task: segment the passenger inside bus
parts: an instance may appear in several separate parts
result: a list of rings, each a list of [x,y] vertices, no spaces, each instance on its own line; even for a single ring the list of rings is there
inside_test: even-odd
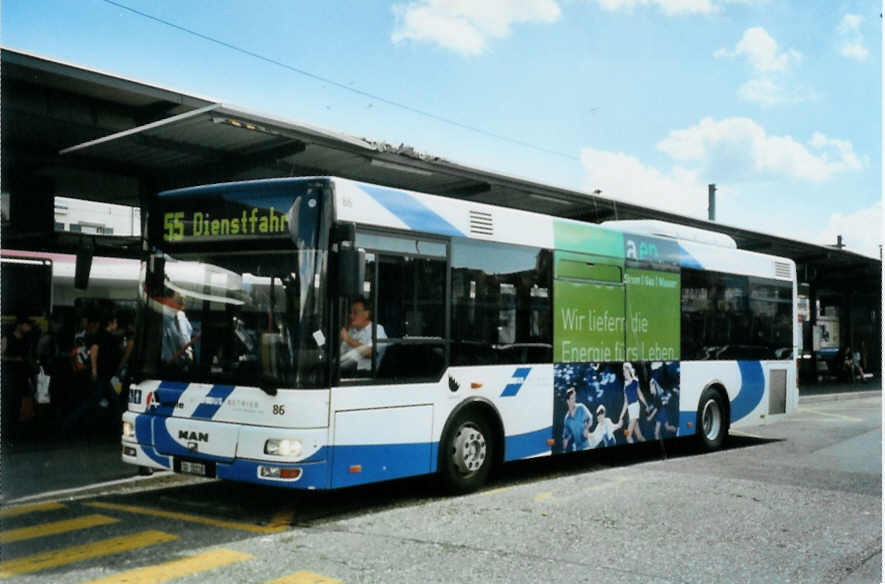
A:
[[[366,299],[361,297],[354,300],[351,304],[349,315],[349,327],[342,327],[340,334],[340,364],[342,377],[349,377],[369,374],[371,367],[371,360],[373,349],[371,312]],[[379,323],[376,327],[376,339],[386,339],[387,335],[383,326]]]
[[[162,362],[169,365],[177,365],[186,369],[193,361],[193,343],[197,340],[193,335],[193,328],[184,310],[185,300],[181,293],[167,289],[166,295],[158,301],[163,305],[163,333],[161,353]]]

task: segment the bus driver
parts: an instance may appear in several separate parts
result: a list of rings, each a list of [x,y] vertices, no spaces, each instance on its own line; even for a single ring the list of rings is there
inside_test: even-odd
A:
[[[367,301],[363,298],[358,298],[351,303],[349,318],[350,328],[342,328],[340,335],[341,342],[340,351],[342,372],[349,374],[356,373],[368,373],[371,368],[372,344],[372,326],[371,315]],[[382,325],[378,324],[376,328],[376,339],[387,339],[386,333]]]

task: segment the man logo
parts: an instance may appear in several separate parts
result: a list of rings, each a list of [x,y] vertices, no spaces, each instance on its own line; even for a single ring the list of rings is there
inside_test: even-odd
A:
[[[197,442],[208,442],[209,438],[208,432],[200,432],[183,430],[179,430],[178,437],[179,439],[188,441]]]

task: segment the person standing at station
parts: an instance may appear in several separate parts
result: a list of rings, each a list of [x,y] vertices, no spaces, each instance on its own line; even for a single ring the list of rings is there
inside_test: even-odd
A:
[[[4,442],[10,443],[16,440],[21,429],[20,423],[29,421],[33,414],[33,409],[28,410],[27,401],[33,399],[34,389],[33,378],[37,371],[34,357],[32,333],[33,329],[32,321],[27,316],[19,316],[11,329],[3,334],[0,344],[0,354],[2,354],[2,395],[0,399],[2,403],[2,435]]]
[[[112,388],[110,380],[117,372],[122,353],[120,339],[114,334],[118,323],[113,315],[107,315],[101,319],[99,328],[95,333],[86,338],[85,344],[89,349],[89,359],[87,369],[89,373],[89,383],[86,399],[65,418],[61,429],[63,433],[68,433],[82,423],[84,417],[95,414],[97,408],[104,410],[110,408],[111,418],[115,428],[120,414],[120,405]],[[97,418],[92,420],[93,425],[99,422]]]

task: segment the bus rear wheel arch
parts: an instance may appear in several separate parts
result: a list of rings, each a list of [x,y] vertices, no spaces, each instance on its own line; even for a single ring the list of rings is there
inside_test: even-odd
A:
[[[707,388],[702,392],[698,407],[696,418],[697,438],[702,451],[711,451],[721,449],[725,443],[728,433],[730,416],[728,408],[728,402],[724,389],[716,385]]]
[[[501,461],[503,453],[501,433],[493,413],[488,412],[486,407],[478,405],[469,405],[456,412],[449,421],[440,442],[439,451],[439,473],[442,485],[447,492],[455,494],[466,494],[477,490],[487,481],[494,467]]]

